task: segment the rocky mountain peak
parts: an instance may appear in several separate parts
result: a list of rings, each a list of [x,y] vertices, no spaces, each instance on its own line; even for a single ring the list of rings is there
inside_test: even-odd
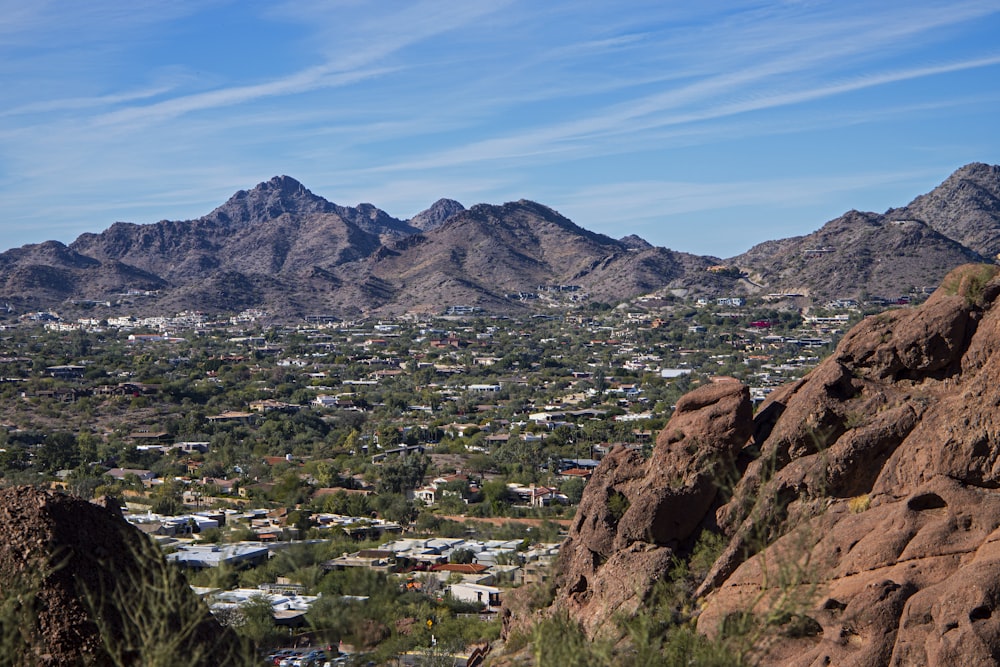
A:
[[[1000,178],[1000,165],[991,165],[979,162],[972,162],[957,169],[951,177],[960,180],[965,179],[980,180],[995,179]]]
[[[950,175],[943,183],[927,194],[919,196],[902,209],[892,209],[886,214],[898,218],[909,218],[923,220],[939,232],[959,242],[985,257],[995,257],[1000,251],[1000,166],[980,163],[971,163],[960,168]]]
[[[579,239],[595,244],[618,249],[626,249],[622,243],[605,235],[596,233],[581,227],[552,208],[530,200],[522,199],[515,202],[508,202],[501,205],[478,204],[470,208],[463,214],[454,215],[451,220],[458,220],[466,216],[470,219],[492,226],[499,225],[509,229],[518,228],[536,233],[545,229],[571,234]]]
[[[259,184],[254,189],[262,192],[271,191],[275,191],[280,192],[283,196],[300,195],[306,195],[311,194],[302,183],[291,177],[284,175],[271,177],[269,181]]]
[[[620,242],[629,248],[635,250],[642,250],[654,247],[647,241],[641,237],[635,234],[631,234],[619,239]]]
[[[328,212],[333,210],[334,205],[311,192],[295,179],[287,176],[276,176],[269,180],[259,184],[250,190],[240,190],[224,204],[207,216],[225,222],[232,222],[246,224],[253,224],[277,218],[284,214],[312,214]]]
[[[428,231],[437,227],[443,224],[452,216],[465,210],[465,208],[460,202],[450,199],[446,199],[442,198],[433,203],[429,208],[415,215],[408,221],[411,226],[423,231]]]
[[[334,206],[335,210],[342,218],[366,232],[378,236],[385,236],[386,240],[394,239],[412,234],[420,231],[408,223],[393,217],[384,211],[369,203],[361,203],[354,207]]]

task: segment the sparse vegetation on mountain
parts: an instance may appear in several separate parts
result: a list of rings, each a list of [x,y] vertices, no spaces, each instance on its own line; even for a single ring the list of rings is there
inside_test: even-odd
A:
[[[935,190],[883,215],[851,211],[807,236],[765,242],[726,262],[652,246],[634,235],[617,240],[581,228],[549,208],[526,200],[497,206],[481,204],[466,210],[457,201],[441,200],[409,221],[397,220],[369,203],[347,208],[327,201],[285,175],[238,193],[214,211],[199,219],[148,224],[116,223],[103,232],[83,234],[68,247],[55,241],[13,249],[0,255],[0,298],[22,310],[80,310],[80,304],[132,302],[164,313],[194,308],[216,312],[258,308],[284,317],[419,313],[442,313],[453,306],[495,313],[533,312],[557,305],[613,304],[646,293],[722,296],[737,294],[802,294],[815,300],[875,296],[892,299],[935,286],[954,266],[993,257],[1000,249],[1000,168],[975,163],[959,170]]]

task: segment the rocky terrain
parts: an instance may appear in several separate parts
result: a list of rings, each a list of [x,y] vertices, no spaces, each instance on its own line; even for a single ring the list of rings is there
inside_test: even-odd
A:
[[[604,459],[587,488],[570,535],[561,551],[556,596],[551,608],[567,611],[592,638],[607,632],[614,617],[632,614],[644,604],[657,581],[666,577],[674,556],[685,558],[702,530],[723,534],[726,543],[695,593],[698,631],[716,638],[735,619],[754,619],[759,633],[751,649],[756,662],[769,665],[991,665],[1000,661],[1000,327],[1000,269],[991,265],[968,265],[952,271],[924,306],[868,317],[848,333],[831,356],[801,380],[775,391],[752,417],[747,389],[734,380],[698,387],[679,402],[650,459],[620,448]],[[517,626],[517,610],[512,608],[507,628]]]
[[[729,261],[749,274],[751,282],[786,293],[800,293],[815,299],[862,298],[868,295],[894,296],[934,287],[949,270],[964,263],[985,261],[980,255],[939,232],[921,220],[852,211],[824,225],[820,230],[806,236],[763,243]]]
[[[904,208],[888,211],[885,216],[896,219],[916,219],[926,221],[939,232],[951,238],[984,257],[995,258],[1000,251],[1000,192],[997,187],[1000,176],[1000,166],[975,163],[965,166],[953,173],[946,181],[929,193],[919,196]]]
[[[480,205],[468,210],[454,200],[440,200],[410,221],[397,220],[368,203],[351,208],[329,203],[289,177],[276,177],[248,191],[240,191],[212,213],[196,220],[142,225],[118,222],[100,234],[83,234],[68,247],[56,242],[22,247],[0,255],[0,296],[19,309],[66,308],[71,300],[115,301],[127,290],[151,292],[142,298],[145,309],[169,313],[181,310],[237,311],[254,306],[284,317],[308,315],[355,315],[363,313],[441,312],[450,305],[467,305],[504,313],[530,310],[533,303],[510,295],[538,292],[540,286],[571,286],[592,298],[615,302],[640,293],[686,282],[719,282],[704,270],[716,260],[616,240],[584,230],[548,207],[525,201],[496,206]]]
[[[158,546],[125,521],[116,505],[105,507],[62,494],[25,487],[0,488],[0,578],[4,594],[0,603],[0,664],[51,667],[85,665],[248,665],[245,652],[234,633],[218,624],[175,568],[169,568]]]
[[[871,296],[895,297],[935,285],[955,266],[994,257],[1000,249],[1000,167],[972,163],[958,170],[941,185],[904,207],[881,214],[850,211],[807,236],[764,242],[727,261],[655,247],[633,234],[618,240],[585,230],[550,208],[528,201],[464,208],[458,201],[442,199],[409,220],[396,219],[369,203],[347,208],[327,201],[290,177],[280,176],[237,193],[213,212],[194,220],[137,224],[120,222],[99,233],[85,233],[68,246],[53,240],[0,253],[0,298],[17,312],[50,309],[71,313],[77,301],[135,303],[149,314],[195,309],[210,312],[233,312],[254,306],[284,318],[312,315],[352,316],[444,311],[449,305],[467,305],[502,314],[546,309],[546,300],[532,297],[543,287],[572,286],[583,302],[617,303],[650,292],[716,296],[743,294],[797,293],[819,300]]]

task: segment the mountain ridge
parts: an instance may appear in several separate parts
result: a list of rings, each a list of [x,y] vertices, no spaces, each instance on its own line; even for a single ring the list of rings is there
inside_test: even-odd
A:
[[[937,284],[950,269],[965,263],[986,261],[1000,250],[1000,167],[974,163],[959,168],[934,190],[884,214],[850,211],[807,235],[766,241],[727,261],[654,246],[634,234],[619,240],[585,229],[547,206],[530,200],[465,207],[455,200],[441,199],[409,220],[397,219],[373,205],[341,206],[315,194],[291,176],[277,176],[248,190],[241,190],[204,216],[191,220],[143,224],[116,222],[100,233],[84,233],[67,246],[55,241],[23,246],[0,254],[0,297],[25,309],[62,309],[71,300],[111,301],[129,289],[156,292],[144,302],[151,310],[194,309],[221,312],[255,306],[280,317],[438,312],[452,305],[466,305],[492,312],[530,312],[542,307],[537,293],[554,285],[576,290],[576,302],[618,303],[647,293],[722,296],[801,292],[814,300],[902,294]]]

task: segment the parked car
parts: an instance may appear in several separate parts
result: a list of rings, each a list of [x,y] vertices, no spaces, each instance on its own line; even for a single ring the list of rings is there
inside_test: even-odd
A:
[[[303,655],[303,651],[294,651],[289,655],[285,657],[278,663],[279,667],[296,667],[295,662],[297,660]]]
[[[266,656],[266,660],[269,664],[278,665],[286,658],[290,656],[294,656],[297,652],[293,649],[281,649],[271,653]]]
[[[292,663],[294,667],[317,667],[322,664],[322,662],[326,660],[326,653],[321,650],[311,650],[301,655]]]

